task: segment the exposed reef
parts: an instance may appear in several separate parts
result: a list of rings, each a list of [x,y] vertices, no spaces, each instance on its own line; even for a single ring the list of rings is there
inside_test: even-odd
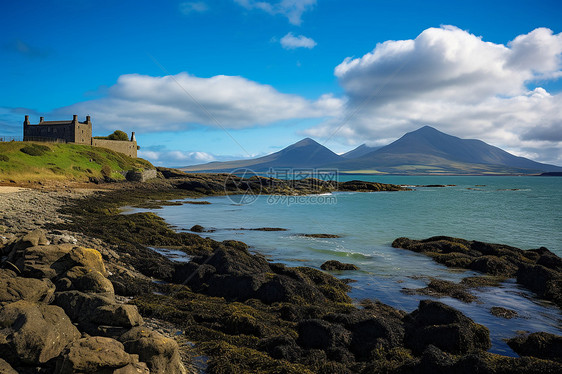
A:
[[[501,244],[493,244],[443,236],[438,236],[422,240],[414,240],[406,238],[398,238],[391,245],[396,248],[401,248],[421,253],[431,257],[436,261],[450,267],[469,269],[479,271],[490,275],[510,278],[515,277],[518,283],[533,291],[540,297],[554,302],[558,307],[562,307],[562,259],[544,247],[536,249],[525,250]]]

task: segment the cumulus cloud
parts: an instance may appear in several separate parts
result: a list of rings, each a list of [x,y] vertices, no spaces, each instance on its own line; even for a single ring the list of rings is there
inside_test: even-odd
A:
[[[182,14],[187,15],[193,13],[193,12],[200,13],[207,11],[209,9],[207,4],[204,2],[200,1],[198,2],[183,2],[179,4],[179,9]]]
[[[162,150],[140,149],[137,156],[148,160],[155,165],[162,166],[180,166],[193,165],[210,162],[216,160],[215,156],[205,152],[188,152],[176,150]]]
[[[53,114],[59,116],[66,116],[76,113],[85,113],[91,115],[96,124],[96,128],[110,130],[114,127],[141,132],[169,131],[186,129],[195,124],[234,129],[270,124],[280,121],[301,118],[320,118],[338,115],[343,106],[343,101],[331,95],[324,95],[313,101],[294,95],[280,93],[271,86],[262,84],[237,76],[227,76],[221,75],[208,78],[200,78],[184,73],[159,77],[135,74],[120,76],[116,84],[108,89],[108,95],[103,98],[82,102],[58,109]]]
[[[279,14],[287,17],[290,23],[296,25],[300,25],[302,22],[302,17],[303,13],[313,8],[316,4],[317,0],[282,0],[273,2],[271,1],[247,0],[233,0],[237,3],[247,9],[258,9],[273,15]]]
[[[300,35],[295,37],[291,31],[280,40],[280,44],[281,44],[283,48],[287,49],[306,48],[310,49],[314,48],[317,44],[313,39]]]
[[[376,45],[374,50],[358,58],[348,58],[335,68],[335,74],[349,99],[344,116],[326,122],[308,131],[309,135],[325,137],[336,136],[359,141],[387,138],[396,138],[423,125],[431,125],[443,131],[462,137],[478,138],[518,154],[536,154],[542,161],[561,162],[562,143],[559,137],[549,135],[561,132],[562,94],[551,94],[537,84],[548,79],[555,79],[561,75],[562,34],[555,34],[549,29],[539,28],[518,37],[506,45],[485,42],[482,38],[452,26],[426,29],[413,40],[387,41]],[[558,155],[546,154],[540,150],[558,148]]]

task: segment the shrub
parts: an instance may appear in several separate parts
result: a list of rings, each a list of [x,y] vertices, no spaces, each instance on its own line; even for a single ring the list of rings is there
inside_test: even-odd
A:
[[[101,169],[101,172],[102,176],[106,177],[110,177],[111,173],[111,168],[108,164],[104,164]]]
[[[115,131],[107,137],[107,139],[112,140],[116,140],[127,141],[129,140],[128,135],[124,132],[120,130],[117,130]]]
[[[0,155],[0,161],[7,162],[9,161],[9,157],[5,155],[1,154]]]
[[[28,145],[21,148],[20,151],[31,156],[41,156],[45,154],[47,152],[51,150],[48,146],[36,144],[30,144],[32,145]]]

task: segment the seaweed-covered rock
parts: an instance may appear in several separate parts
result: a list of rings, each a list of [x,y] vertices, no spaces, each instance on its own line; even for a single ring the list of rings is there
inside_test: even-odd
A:
[[[359,269],[356,265],[347,263],[342,263],[336,260],[330,260],[325,262],[321,265],[321,269],[323,270],[332,271],[337,270],[335,271],[342,270],[357,270]]]
[[[339,325],[330,323],[326,321],[315,319],[301,321],[298,325],[298,336],[297,343],[302,347],[306,349],[326,349],[336,347],[347,347],[351,341],[351,332]]]
[[[302,348],[297,345],[296,341],[292,338],[285,336],[276,336],[260,340],[259,346],[260,350],[267,352],[271,357],[278,359],[282,359],[293,362],[302,356]]]
[[[486,350],[491,346],[490,342],[488,329],[484,326],[475,323],[459,311],[442,303],[428,300],[421,300],[418,309],[412,312],[406,319],[406,332],[405,339],[406,345],[416,352],[423,352],[428,345],[433,345],[445,352],[456,354],[461,354],[479,350]]]
[[[205,231],[204,227],[200,225],[195,225],[191,227],[190,231],[194,232],[201,233]]]
[[[62,309],[57,306],[33,303],[21,300],[4,306],[0,311],[0,326],[4,327],[0,332],[0,356],[14,364],[21,363],[31,365],[42,364],[59,355],[67,344],[80,337],[79,332]]]
[[[418,289],[410,289],[406,288],[402,289],[402,292],[408,294],[415,294],[433,296],[438,297],[449,296],[468,303],[473,301],[477,298],[469,292],[464,284],[451,282],[449,281],[432,278],[426,287]]]
[[[548,268],[542,265],[527,265],[525,264],[520,266],[517,275],[517,282],[525,286],[540,296],[553,301],[559,306],[562,307],[562,273],[556,271]]]
[[[151,373],[160,374],[182,374],[187,372],[181,361],[178,345],[174,339],[167,338],[156,332],[144,327],[134,327],[119,337],[119,341],[123,343],[125,350],[130,353],[139,355],[139,360],[146,363]]]
[[[544,359],[554,360],[562,362],[562,336],[552,334],[544,332],[537,332],[529,335],[516,337],[508,340],[507,343],[515,352],[521,356],[531,356]]]
[[[431,257],[436,261],[451,267],[458,267],[480,271],[491,275],[507,277],[517,276],[517,282],[535,292],[541,297],[555,302],[558,306],[562,307],[562,259],[544,247],[525,251],[517,248],[505,245],[486,243],[442,236],[420,240],[413,240],[402,237],[397,239],[392,243],[392,247],[405,249],[423,253]]]
[[[481,271],[481,272],[492,275],[510,277],[514,275],[517,271],[517,265],[514,264],[500,257],[489,255],[479,257],[472,261],[468,267],[473,270]]]
[[[173,278],[176,283],[184,283],[194,290],[213,296],[225,297],[229,300],[243,301],[254,298],[258,299],[268,304],[285,301],[314,303],[328,300],[340,302],[350,302],[346,293],[350,287],[332,276],[310,268],[288,268],[274,264],[270,264],[261,256],[250,254],[244,243],[227,241],[208,257],[196,257],[189,263],[176,265],[176,270]]]
[[[83,373],[109,373],[114,374],[137,373],[149,374],[149,371],[145,363],[139,363],[135,357],[125,352],[123,344],[113,339],[96,336],[79,339],[68,346],[68,347],[57,361],[57,365],[56,372],[60,374]]]
[[[490,309],[490,313],[495,316],[498,317],[502,318],[509,319],[516,317],[518,314],[516,311],[509,309],[501,307],[493,307]]]

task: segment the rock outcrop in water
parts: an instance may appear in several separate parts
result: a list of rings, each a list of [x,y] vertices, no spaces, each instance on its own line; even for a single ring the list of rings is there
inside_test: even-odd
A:
[[[450,267],[454,267],[475,270],[495,276],[516,277],[517,282],[534,292],[540,297],[552,301],[562,309],[562,259],[557,256],[546,248],[542,247],[537,249],[525,250],[501,244],[493,244],[476,241],[472,241],[444,236],[438,236],[422,240],[414,240],[406,238],[398,238],[391,245],[396,248],[401,248],[425,254],[431,257],[436,261]]]

